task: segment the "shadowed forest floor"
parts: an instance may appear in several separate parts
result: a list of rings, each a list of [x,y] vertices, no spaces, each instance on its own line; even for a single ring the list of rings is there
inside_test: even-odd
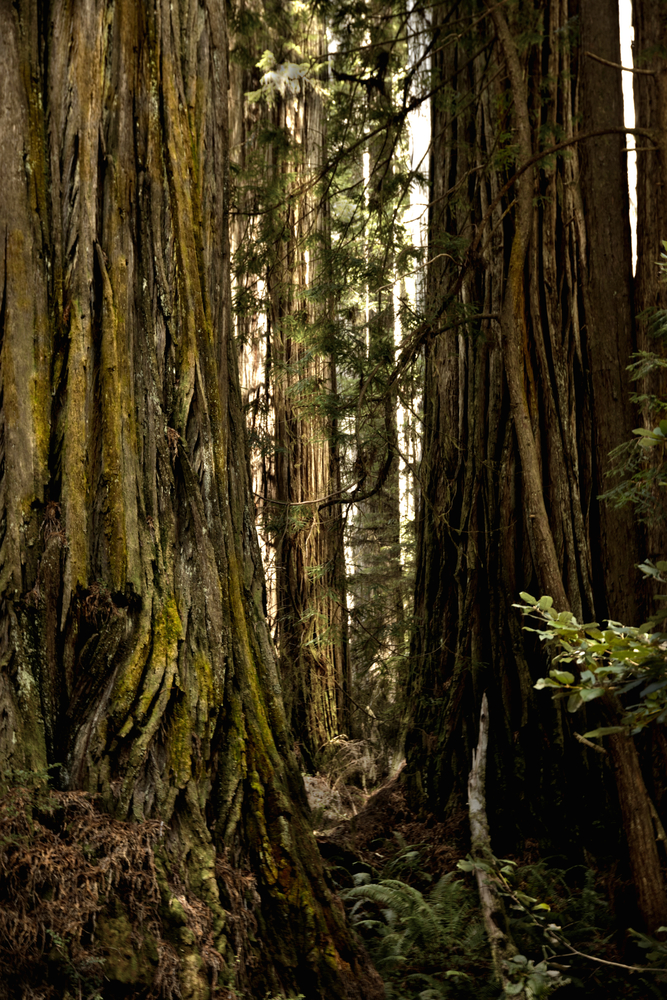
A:
[[[361,936],[385,982],[388,1000],[439,1000],[450,997],[459,1000],[496,1000],[501,995],[495,982],[474,879],[465,859],[470,847],[467,811],[463,810],[446,824],[430,813],[416,817],[408,805],[399,772],[373,793],[359,811],[316,837],[320,851],[328,866],[333,885],[345,900],[351,922]],[[536,841],[526,841],[521,853],[500,862],[507,878],[503,893],[508,928],[518,949],[516,984],[523,983],[525,996],[546,996],[557,991],[559,998],[637,998],[665,997],[667,976],[658,970],[643,974],[627,966],[666,965],[667,948],[628,930],[635,913],[632,901],[632,882],[621,860],[605,871],[561,857],[541,859]],[[550,977],[539,974],[540,963],[549,957]],[[531,974],[538,987],[534,993],[526,990]],[[558,928],[558,940],[548,937],[553,927]]]

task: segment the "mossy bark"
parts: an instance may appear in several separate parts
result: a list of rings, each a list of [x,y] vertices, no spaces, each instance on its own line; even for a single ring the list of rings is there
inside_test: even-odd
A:
[[[166,882],[179,876],[213,913],[214,946],[224,961],[224,980],[234,982],[236,964],[250,971],[236,983],[258,995],[266,990],[301,990],[311,996],[360,996],[376,982],[358,963],[340,908],[332,899],[309,826],[303,786],[289,744],[277,671],[263,615],[263,573],[255,532],[235,351],[230,322],[228,211],[227,41],[224,4],[217,2],[148,3],[96,0],[47,5],[29,0],[0,8],[0,168],[6,184],[0,208],[0,360],[0,759],[5,765],[37,769],[56,762],[60,785],[93,791],[116,818],[160,819]],[[224,848],[256,877],[256,916],[263,938],[254,945],[232,933],[216,859]],[[208,989],[194,950],[185,948],[179,966],[183,995],[204,996]],[[261,948],[262,963],[245,960]]]

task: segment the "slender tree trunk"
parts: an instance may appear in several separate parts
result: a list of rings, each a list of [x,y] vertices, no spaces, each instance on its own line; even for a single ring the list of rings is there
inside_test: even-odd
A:
[[[254,526],[235,348],[230,325],[227,158],[227,46],[224,4],[90,0],[49,6],[28,1],[0,7],[0,171],[6,183],[0,207],[1,467],[0,494],[0,757],[4,767],[37,769],[57,762],[61,786],[95,792],[106,809],[121,819],[161,821],[166,913],[184,884],[212,914],[210,947],[224,960],[225,978],[233,984],[237,966],[249,970],[238,986],[256,992],[301,990],[318,997],[362,996],[376,987],[355,958],[341,913],[327,889],[284,716],[278,675],[263,615],[263,574]],[[224,849],[255,878],[256,889],[246,898],[262,937],[257,943],[235,932],[221,858]],[[201,941],[180,944],[179,975],[184,996],[208,996]]]
[[[590,352],[593,407],[594,453],[597,490],[603,492],[610,451],[630,438],[639,416],[631,407],[627,364],[636,344],[633,328],[633,290],[628,259],[630,245],[627,162],[622,135],[596,138],[583,145],[581,179],[587,238],[587,331]],[[634,740],[619,734],[609,740],[631,869],[641,914],[651,931],[667,919],[667,896],[661,871],[649,801]],[[597,615],[632,623],[642,618],[636,564],[642,554],[642,540],[630,506],[620,509],[604,503],[597,506],[598,525],[592,523],[602,571],[596,589]],[[622,77],[618,70],[586,55],[582,68],[582,111],[591,128],[617,125],[623,118]],[[621,63],[617,0],[596,0],[581,7],[582,48],[610,62]],[[609,212],[609,204],[615,204],[616,211]]]
[[[660,352],[663,346],[649,335],[650,319],[656,309],[667,309],[667,281],[658,266],[667,236],[667,78],[667,14],[662,5],[645,0],[633,0],[633,19],[635,35],[633,50],[634,65],[643,72],[633,75],[636,121],[637,126],[652,130],[652,141],[638,141],[640,148],[637,154],[637,262],[635,280],[635,312],[638,330],[638,349]],[[662,727],[655,727],[650,738],[650,746],[641,759],[651,765],[649,785],[654,802],[663,822],[667,821],[667,791],[664,780],[667,757],[667,738]],[[655,560],[663,559],[667,550],[667,507],[663,490],[655,490],[654,516],[646,526],[646,555]],[[636,384],[638,393],[656,394],[662,400],[667,399],[667,380],[663,369]],[[656,415],[644,412],[645,426],[655,427]]]
[[[607,486],[606,474],[611,465],[609,452],[630,438],[638,416],[630,402],[630,383],[627,367],[637,343],[634,334],[633,295],[625,136],[611,135],[585,141],[581,147],[581,189],[586,234],[579,237],[586,280],[583,285],[586,315],[585,338],[590,367],[592,398],[592,449],[595,493],[603,493]],[[641,554],[641,538],[631,508],[595,503],[591,506],[591,542],[600,571],[594,575],[595,614],[626,622],[639,622],[641,593],[636,566]],[[585,54],[589,52],[611,62],[621,63],[617,0],[594,0],[581,4],[581,112],[586,129],[616,127],[623,122],[621,72]]]
[[[633,64],[641,72],[633,75],[636,121],[638,127],[655,130],[652,142],[642,140],[637,144],[642,147],[637,154],[637,265],[635,282],[636,310],[638,314],[653,307],[667,308],[667,287],[657,265],[663,242],[667,237],[667,61],[664,54],[667,43],[667,15],[662,4],[644,0],[633,0],[633,21],[634,29]],[[645,333],[645,324],[640,324],[640,331]]]
[[[647,927],[652,931],[665,924],[667,916],[667,900],[658,852],[656,834],[638,754],[633,738],[625,734],[616,734],[609,737],[608,746],[614,769],[633,882],[636,889],[639,909]]]

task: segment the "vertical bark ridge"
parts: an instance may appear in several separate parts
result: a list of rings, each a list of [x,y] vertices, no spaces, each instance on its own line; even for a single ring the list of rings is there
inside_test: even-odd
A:
[[[210,909],[213,946],[226,982],[235,983],[237,945],[243,952],[241,989],[303,991],[316,997],[373,995],[378,981],[358,957],[328,889],[310,826],[303,786],[290,746],[277,669],[263,615],[263,572],[255,531],[230,307],[227,163],[227,45],[224,5],[216,1],[137,4],[102,0],[52,5],[42,18],[40,4],[29,0],[0,10],[0,75],[7,98],[0,112],[0,167],[9,191],[0,204],[1,249],[0,496],[0,751],[3,766],[38,769],[55,763],[61,787],[84,788],[120,819],[163,821],[158,860],[167,910],[179,877]],[[235,939],[219,862],[222,850],[255,874],[256,891],[250,902],[262,929],[262,962],[250,960],[257,945]],[[206,966],[190,944],[180,951],[181,990],[194,997],[207,996]]]
[[[253,459],[253,484],[270,577],[270,604],[289,727],[309,769],[315,765],[321,747],[339,734],[350,735],[350,671],[348,653],[342,513],[337,504],[319,512],[319,502],[340,488],[336,420],[318,409],[317,393],[335,391],[335,366],[326,349],[316,342],[329,318],[330,305],[317,290],[323,278],[327,235],[325,206],[317,189],[292,198],[289,191],[320,169],[324,153],[325,133],[323,103],[313,80],[301,80],[299,93],[272,94],[273,106],[244,103],[240,95],[259,86],[256,68],[233,66],[231,95],[235,158],[245,173],[240,181],[250,189],[239,193],[242,211],[231,232],[234,249],[241,258],[249,232],[268,242],[266,257],[257,271],[239,269],[238,290],[251,295],[258,280],[263,283],[265,300],[255,316],[238,315],[238,334],[246,341],[240,359],[252,430],[260,445]],[[300,45],[304,58],[321,59],[325,44],[322,24],[318,21],[305,30],[295,21],[290,34]],[[274,50],[278,59],[296,58],[280,37],[283,26],[274,17],[264,39],[252,38],[253,59],[259,59],[262,48]],[[268,182],[284,186],[285,206],[262,217],[261,193],[247,176],[260,169],[259,187]],[[291,146],[287,151],[257,144],[262,127],[279,131]],[[235,42],[240,54],[248,41],[239,34]],[[275,204],[276,194],[269,189],[268,200]],[[263,311],[266,331],[257,320]]]
[[[638,537],[625,534],[618,565],[611,566],[619,541],[596,504],[609,449],[631,431],[633,415],[621,398],[624,367],[632,347],[629,243],[620,231],[615,237],[614,259],[603,263],[604,236],[596,230],[596,214],[628,197],[624,174],[615,170],[605,193],[592,185],[577,148],[521,177],[518,191],[495,209],[478,259],[468,260],[460,248],[469,244],[503,180],[492,159],[510,141],[521,163],[536,148],[574,133],[585,100],[589,117],[597,106],[593,81],[582,77],[583,47],[573,32],[580,6],[568,0],[548,0],[520,8],[541,40],[516,52],[520,65],[510,70],[514,14],[493,9],[470,40],[441,48],[435,70],[450,88],[434,105],[429,257],[449,253],[451,263],[434,262],[429,273],[430,307],[436,315],[448,288],[456,286],[459,266],[469,264],[458,299],[447,308],[452,319],[461,319],[465,304],[500,317],[502,340],[497,340],[495,320],[478,321],[433,337],[426,347],[425,430],[413,636],[408,696],[415,709],[407,740],[408,782],[422,804],[435,801],[453,817],[463,806],[465,791],[460,776],[467,773],[483,688],[487,689],[494,725],[489,744],[489,815],[494,829],[534,836],[551,845],[553,829],[564,830],[573,848],[584,839],[594,848],[597,836],[585,817],[616,809],[613,776],[575,744],[561,704],[537,699],[532,684],[545,667],[511,607],[521,589],[534,593],[550,589],[557,603],[586,618],[629,610],[615,601],[622,591],[637,592],[628,576],[638,553]],[[608,329],[595,310],[604,297],[607,311],[618,300],[617,314]],[[436,11],[436,30],[446,33],[449,14],[444,6]],[[608,431],[599,426],[612,405],[618,409]],[[536,520],[540,520],[549,551],[535,539]],[[486,42],[488,51],[470,61],[468,54]],[[602,357],[610,359],[608,374],[597,376]],[[603,124],[618,111],[615,94]],[[472,3],[466,9],[472,22],[480,8]],[[542,497],[541,519],[534,503]]]

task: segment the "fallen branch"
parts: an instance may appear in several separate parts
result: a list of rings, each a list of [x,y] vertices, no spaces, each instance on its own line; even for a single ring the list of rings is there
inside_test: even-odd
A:
[[[518,952],[507,930],[503,930],[499,923],[508,926],[503,903],[494,880],[488,874],[489,866],[493,866],[495,860],[491,851],[490,836],[485,801],[485,780],[489,725],[488,702],[484,692],[481,706],[478,745],[473,751],[472,764],[468,781],[468,800],[471,837],[471,859],[479,863],[474,867],[485,929],[489,940],[495,973],[504,990],[511,983],[506,970],[506,961]]]

